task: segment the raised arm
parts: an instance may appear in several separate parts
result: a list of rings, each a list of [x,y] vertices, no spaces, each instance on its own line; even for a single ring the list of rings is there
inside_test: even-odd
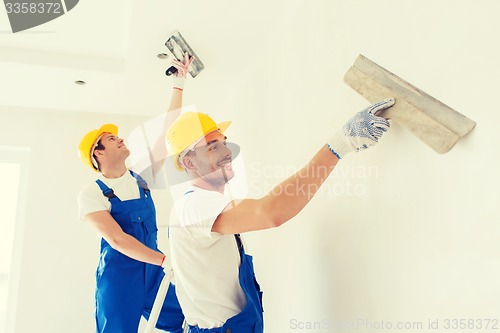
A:
[[[217,218],[212,227],[212,231],[224,234],[233,234],[277,227],[288,221],[299,213],[303,209],[316,193],[335,167],[340,159],[350,152],[363,150],[377,143],[382,134],[387,131],[390,125],[386,119],[376,116],[376,113],[393,105],[394,99],[386,99],[359,112],[352,118],[316,154],[302,169],[271,190],[267,195],[260,199],[247,199],[231,202]]]
[[[317,153],[302,169],[271,190],[267,195],[260,199],[250,199],[236,200],[230,203],[218,217],[212,227],[212,231],[224,234],[233,234],[278,227],[289,220],[300,212],[318,191],[320,187],[333,170],[339,160],[325,144]]]
[[[191,57],[186,53],[182,63],[181,61],[173,60],[172,65],[177,68],[177,72],[173,76],[173,87],[171,100],[162,130],[157,139],[152,149],[152,167],[153,177],[156,177],[156,175],[163,166],[167,153],[165,142],[165,137],[166,131],[170,125],[180,114],[182,106],[183,91],[185,82],[189,67],[194,59],[194,57]]]

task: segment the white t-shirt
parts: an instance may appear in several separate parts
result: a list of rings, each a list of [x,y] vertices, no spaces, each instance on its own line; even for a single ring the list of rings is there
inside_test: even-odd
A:
[[[110,212],[111,206],[108,198],[104,196],[99,186],[96,182],[92,182],[83,188],[78,195],[79,217],[82,218],[87,214],[98,211],[106,210]],[[135,178],[127,170],[124,175],[118,178],[106,178],[101,174],[99,174],[99,179],[114,191],[115,195],[122,200],[127,200],[136,199],[140,197],[139,187]]]
[[[172,264],[176,279],[176,292],[188,324],[205,328],[221,327],[227,319],[241,312],[246,304],[246,297],[239,283],[240,256],[234,235],[224,235],[211,231],[214,222],[218,216],[230,202],[230,199],[217,192],[195,188],[192,193],[188,193],[175,202],[171,213],[169,229]]]

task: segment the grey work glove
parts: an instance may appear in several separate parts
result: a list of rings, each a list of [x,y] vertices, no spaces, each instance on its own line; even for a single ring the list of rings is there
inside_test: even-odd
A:
[[[379,112],[392,106],[395,102],[394,98],[388,98],[376,103],[355,114],[350,120],[345,123],[341,130],[337,131],[331,139],[327,143],[330,149],[339,158],[343,158],[347,153],[360,151],[368,148],[376,144],[381,136],[389,129],[390,125],[387,119],[375,115]]]

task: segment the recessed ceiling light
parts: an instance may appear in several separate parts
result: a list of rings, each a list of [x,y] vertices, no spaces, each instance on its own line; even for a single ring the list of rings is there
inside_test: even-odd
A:
[[[75,84],[80,85],[84,85],[87,83],[85,81],[81,80],[77,80],[76,79]]]
[[[164,53],[160,53],[156,56],[160,59],[166,59],[168,58],[168,54]]]

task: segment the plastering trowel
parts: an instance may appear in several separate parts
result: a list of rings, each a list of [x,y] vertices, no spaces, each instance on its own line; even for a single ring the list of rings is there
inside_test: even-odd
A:
[[[387,97],[393,97],[397,100],[394,106],[379,113],[383,117],[393,120],[408,130],[438,153],[448,152],[455,144],[461,138],[471,131],[475,126],[475,122],[456,111],[382,67],[360,54],[354,64],[345,74],[344,80],[347,84],[370,102],[374,103]]]
[[[174,57],[178,60],[182,62],[184,58],[184,54],[187,52],[190,58],[194,56],[195,58],[191,64],[189,68],[189,72],[193,78],[197,76],[204,68],[203,64],[186,41],[179,32],[180,31],[175,31],[168,39],[165,44]],[[166,70],[166,75],[169,76],[177,72],[177,70],[173,65]]]

